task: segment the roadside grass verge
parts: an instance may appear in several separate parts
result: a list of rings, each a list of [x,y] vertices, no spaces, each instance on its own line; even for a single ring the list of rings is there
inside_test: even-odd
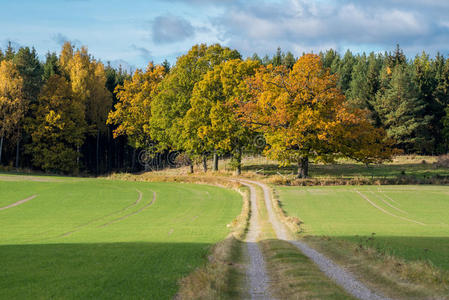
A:
[[[449,186],[387,186],[367,187],[341,186],[339,187],[276,187],[276,203],[282,205],[277,209],[283,216],[284,222],[290,222],[291,228],[295,226],[298,236],[315,248],[355,274],[369,286],[395,298],[406,299],[446,299],[449,292],[449,254],[447,250],[449,246],[449,228],[447,213],[449,206]],[[298,222],[293,222],[290,216],[299,217],[303,223],[298,228]],[[415,220],[426,225],[421,225],[408,220]]]
[[[271,278],[271,285],[274,291],[274,295],[279,299],[355,299],[338,286],[330,279],[307,257],[293,245],[288,242],[275,239],[268,239],[260,242],[263,253],[266,259]]]
[[[251,215],[248,188],[241,187],[237,190],[242,194],[243,200],[242,212],[233,221],[230,225],[232,231],[227,238],[219,242],[213,246],[208,257],[208,263],[204,266],[197,269],[180,281],[180,289],[175,298],[178,299],[242,299],[246,294],[245,264],[243,254],[244,239],[248,229],[250,216]]]
[[[263,192],[261,188],[257,186],[258,204],[262,230],[260,237],[259,246],[265,259],[267,270],[270,275],[270,285],[271,295],[279,299],[355,299],[331,280],[307,257],[297,248],[288,242],[277,239],[273,228],[268,220],[268,214],[265,203],[263,200]]]

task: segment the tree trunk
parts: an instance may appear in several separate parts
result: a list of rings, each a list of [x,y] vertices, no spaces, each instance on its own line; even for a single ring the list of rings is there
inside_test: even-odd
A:
[[[207,172],[207,167],[208,169],[207,164],[207,157],[205,154],[203,157],[203,171],[206,172]]]
[[[214,151],[213,158],[213,171],[218,171],[218,153],[217,155],[216,151]]]
[[[1,164],[2,153],[3,143],[4,137],[2,136],[1,135],[0,144],[0,166]]]
[[[133,148],[132,160],[131,165],[131,172],[134,172],[135,170],[136,153],[136,148]],[[147,169],[148,165],[147,167],[148,162],[145,161],[145,171],[147,171]]]
[[[99,151],[100,135],[100,131],[98,128],[97,132],[96,149],[96,174],[98,177],[99,171]]]
[[[16,150],[16,163],[15,165],[17,170],[19,167],[19,160],[20,144],[20,138],[18,135],[17,139]]]
[[[237,163],[236,174],[237,175],[241,175],[241,165],[242,153],[241,149],[238,149],[237,154],[235,158]]]
[[[77,170],[78,168],[77,172],[79,171],[80,167],[80,146],[77,146],[77,156],[76,160],[77,164]]]
[[[309,161],[308,157],[302,157],[298,163],[298,171],[297,178],[307,178],[309,175]]]
[[[189,167],[190,169],[189,171],[192,175],[194,172],[194,168],[193,163],[191,160],[189,163]]]

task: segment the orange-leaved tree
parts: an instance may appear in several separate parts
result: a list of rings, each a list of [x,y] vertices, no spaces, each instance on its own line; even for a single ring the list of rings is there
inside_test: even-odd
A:
[[[307,54],[299,58],[291,71],[283,66],[274,67],[270,65],[259,69],[253,77],[247,80],[247,87],[251,95],[250,98],[236,100],[239,104],[238,114],[241,120],[254,129],[263,132],[268,145],[264,153],[270,158],[278,160],[284,165],[291,163],[298,163],[298,177],[307,177],[309,160],[330,162],[340,157],[349,157],[365,163],[378,162],[391,157],[393,153],[390,146],[391,142],[386,139],[384,130],[373,127],[369,122],[364,111],[352,109],[345,105],[345,97],[337,86],[338,76],[330,74],[329,70],[323,67],[319,55]]]

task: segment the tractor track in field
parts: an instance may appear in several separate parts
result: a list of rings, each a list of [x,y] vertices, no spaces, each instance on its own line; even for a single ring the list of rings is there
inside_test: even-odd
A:
[[[27,198],[16,202],[6,206],[2,207],[0,207],[0,211],[5,210],[9,208],[15,207],[27,202],[37,197],[37,195],[33,195]]]
[[[91,220],[87,222],[77,226],[72,230],[64,233],[58,236],[57,237],[57,238],[61,237],[65,237],[70,235],[81,230],[87,226],[93,223],[122,212],[127,210],[139,204],[142,199],[143,195],[142,192],[136,189],[139,195],[138,194],[138,199],[133,203],[121,209],[108,214]]]
[[[271,189],[266,185],[257,181],[247,180],[237,180],[244,185],[250,187],[251,199],[251,208],[250,230],[248,236],[251,232],[251,226],[254,232],[260,232],[261,228],[257,221],[253,224],[253,208],[254,204],[257,200],[257,196],[255,190],[255,186],[259,187],[263,190],[264,198],[264,202],[266,206],[268,214],[268,218],[273,228],[278,239],[287,241],[297,248],[317,265],[321,271],[350,294],[358,299],[367,300],[388,300],[390,299],[377,292],[373,291],[357,279],[349,272],[344,269],[325,256],[301,241],[290,239],[288,232],[285,226],[278,218],[273,208],[271,198]],[[259,257],[259,254],[256,249],[253,253],[249,251],[249,256],[254,255],[256,258],[250,257],[250,264],[248,272],[250,287],[250,294],[252,299],[271,299],[269,296],[269,275],[265,272],[261,275],[259,282],[253,282],[251,276],[257,266],[253,267],[253,261],[264,266],[263,256]],[[263,290],[267,292],[267,297],[258,297],[258,293],[253,292],[258,289]],[[251,235],[247,239],[248,242]],[[248,250],[250,247],[248,243]],[[253,244],[258,245],[255,242]]]
[[[104,224],[97,226],[98,228],[107,226],[118,222],[128,218],[141,212],[150,206],[155,202],[156,198],[156,194],[157,193],[153,192],[153,197],[152,201],[147,204],[136,211],[128,214],[119,218],[113,220]],[[140,199],[142,195],[140,192]]]
[[[374,192],[371,193],[375,196],[375,197],[379,199],[384,203],[390,207],[402,213],[407,214],[409,213],[403,210],[398,208],[389,202],[383,199],[381,195],[378,195]],[[386,199],[388,199],[387,196]],[[384,194],[383,196],[385,196]]]
[[[412,219],[396,215],[384,209],[373,202],[365,195],[360,192],[361,191],[356,190],[357,193],[365,200],[374,207],[376,208],[385,214],[410,222],[415,223],[419,225],[426,226],[426,224]]]
[[[143,196],[142,192],[138,190],[136,190],[139,194],[139,195],[138,199],[134,203],[119,210],[111,213],[107,215],[91,220],[88,222],[80,225],[75,228],[75,229],[57,236],[56,238],[65,237],[69,236],[72,234],[81,230],[87,226],[93,223],[108,217],[127,210],[139,204]],[[111,221],[98,226],[97,227],[97,228],[104,227],[111,224],[116,223],[127,218],[131,216],[139,213],[153,204],[156,198],[156,194],[157,193],[153,192],[153,198],[151,202],[136,211]]]

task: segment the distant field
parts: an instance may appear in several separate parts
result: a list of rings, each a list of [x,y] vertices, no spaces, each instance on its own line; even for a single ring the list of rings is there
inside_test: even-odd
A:
[[[289,215],[297,216],[304,222],[303,227],[305,234],[321,236],[325,235],[342,238],[376,248],[380,251],[395,255],[410,260],[426,260],[443,269],[449,270],[449,186],[336,186],[334,187],[277,187],[283,207]],[[367,240],[368,236],[374,239]]]
[[[240,213],[242,199],[238,193],[213,186],[175,183],[151,183],[116,181],[96,179],[81,179],[46,177],[30,177],[2,175],[0,179],[0,208],[34,196],[27,202],[0,211],[0,299],[62,299],[121,299],[125,298],[140,299],[171,299],[176,292],[178,280],[205,262],[209,247],[224,238],[228,232],[226,225]]]
[[[436,176],[449,177],[449,167],[436,166],[437,156],[398,156],[393,161],[382,164],[372,165],[367,166],[358,162],[347,160],[341,160],[334,164],[317,164],[311,163],[309,167],[310,176],[314,178],[354,178],[358,177],[379,178],[395,178],[401,176],[412,176],[418,178],[427,178]],[[256,172],[267,175],[275,175],[279,174],[286,175],[296,174],[298,166],[292,165],[284,167],[279,167],[277,162],[266,159],[262,157],[256,157],[254,158],[246,158],[244,161],[243,171]]]

